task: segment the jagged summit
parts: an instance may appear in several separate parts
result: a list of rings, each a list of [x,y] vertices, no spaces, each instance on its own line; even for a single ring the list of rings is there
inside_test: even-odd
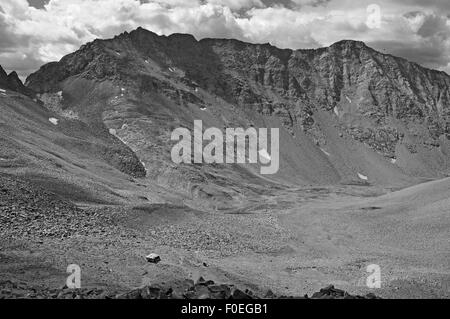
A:
[[[175,46],[181,50],[185,49],[196,48],[202,50],[212,46],[223,45],[229,45],[236,50],[242,50],[245,48],[260,48],[268,50],[274,55],[283,56],[287,58],[295,52],[301,53],[314,52],[327,52],[343,50],[353,50],[368,49],[376,55],[381,55],[385,57],[393,57],[388,54],[383,54],[369,47],[363,41],[347,40],[349,39],[339,41],[327,47],[315,49],[299,49],[295,50],[289,49],[280,49],[268,43],[262,44],[255,44],[233,39],[224,39],[206,38],[199,41],[193,36],[189,34],[175,33],[167,36],[163,35],[159,35],[141,27],[129,32],[125,32],[111,39],[102,40],[98,39],[82,46],[80,50],[63,58],[60,62],[64,62],[70,57],[80,52],[86,51],[87,48],[93,52],[97,53],[105,48],[119,46],[124,46],[127,42],[132,45],[138,51],[144,51],[145,54],[149,49],[151,44],[158,46],[161,51],[170,54],[169,50]],[[415,63],[407,62],[413,64]]]
[[[21,93],[25,95],[32,96],[33,94],[32,90],[31,90],[24,86],[18,75],[15,71],[13,71],[9,74],[7,74],[0,64],[0,88],[5,89],[7,89]]]

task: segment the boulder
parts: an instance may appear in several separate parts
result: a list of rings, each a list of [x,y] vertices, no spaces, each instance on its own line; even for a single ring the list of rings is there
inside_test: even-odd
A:
[[[157,264],[157,262],[158,264],[161,260],[160,256],[154,253],[150,254],[145,257],[148,262]]]

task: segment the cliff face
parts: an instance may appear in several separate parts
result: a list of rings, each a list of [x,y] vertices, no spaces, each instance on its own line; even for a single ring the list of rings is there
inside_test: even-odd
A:
[[[437,139],[444,134],[450,134],[450,76],[444,73],[427,69],[403,59],[379,53],[361,42],[341,41],[329,47],[316,50],[282,50],[269,45],[254,45],[232,40],[207,39],[197,42],[192,36],[177,34],[167,37],[160,37],[146,30],[139,29],[129,34],[123,34],[112,40],[104,41],[97,40],[83,47],[75,53],[63,58],[59,63],[48,64],[35,74],[31,75],[27,81],[29,87],[40,92],[53,89],[62,81],[71,76],[80,74],[85,77],[98,79],[113,78],[137,80],[143,66],[141,60],[146,58],[160,66],[180,68],[187,82],[193,82],[232,103],[247,107],[253,107],[265,114],[279,114],[287,125],[301,124],[306,130],[312,125],[311,108],[320,108],[334,111],[342,118],[362,117],[371,122],[369,127],[349,125],[348,129],[355,138],[369,141],[373,147],[392,155],[398,142],[404,134],[390,124],[391,120],[398,120],[407,125],[414,123],[425,124],[429,130],[431,139]]]
[[[4,89],[8,89],[14,91],[30,96],[34,95],[33,94],[32,90],[29,89],[24,86],[18,75],[15,71],[12,72],[8,75],[0,65],[0,88]]]
[[[0,87],[3,88],[7,86],[7,75],[3,68],[0,65]]]
[[[74,93],[82,81],[93,83],[113,83],[141,102],[157,104],[155,94],[179,106],[196,105],[202,109],[223,103],[222,112],[229,108],[244,113],[247,123],[258,122],[258,118],[277,118],[294,139],[303,134],[320,148],[330,150],[334,142],[329,135],[336,135],[350,143],[359,143],[367,146],[375,153],[394,163],[408,173],[422,175],[448,170],[450,127],[450,76],[442,72],[430,70],[400,58],[378,52],[361,42],[341,41],[327,48],[312,50],[299,50],[279,49],[268,44],[249,44],[235,40],[209,39],[198,41],[190,35],[176,34],[165,37],[140,28],[130,33],[124,33],[110,40],[95,40],[57,62],[48,64],[27,79],[26,86],[40,93],[64,90],[72,104],[83,98]],[[173,123],[180,122],[179,114],[171,117]],[[101,120],[110,123],[102,112]],[[229,116],[223,124],[233,123]],[[102,91],[102,98],[106,98],[108,93]],[[145,100],[151,94],[152,100]],[[336,168],[337,164],[328,158]]]

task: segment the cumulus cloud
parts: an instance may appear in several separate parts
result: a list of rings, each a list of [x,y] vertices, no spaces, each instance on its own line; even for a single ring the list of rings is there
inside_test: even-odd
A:
[[[405,13],[398,23],[397,34],[403,34],[403,37],[393,38],[393,37],[382,40],[375,40],[371,43],[376,49],[388,48],[389,52],[395,55],[400,56],[419,63],[426,66],[447,71],[450,75],[450,25],[448,17],[439,15],[433,12],[429,13],[422,11],[413,11]]]
[[[246,9],[256,7],[262,7],[265,5],[259,0],[208,0],[209,3],[218,5],[225,6],[235,11],[238,10]]]
[[[363,0],[356,2],[351,0],[138,0],[3,0],[0,4],[0,63],[8,70],[18,70],[21,77],[35,70],[43,63],[60,59],[64,55],[75,50],[83,44],[96,38],[107,38],[141,26],[159,34],[169,34],[177,32],[191,33],[198,39],[207,37],[236,38],[244,41],[270,43],[283,48],[311,48],[328,45],[342,39],[362,40],[378,49],[416,61],[426,66],[450,71],[450,18],[450,2],[446,0],[377,0],[380,11],[378,25],[368,23],[370,13],[366,9],[374,0]]]

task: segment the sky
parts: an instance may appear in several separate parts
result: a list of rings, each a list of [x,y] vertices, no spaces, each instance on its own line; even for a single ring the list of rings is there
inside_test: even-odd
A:
[[[450,0],[240,0],[54,0],[0,0],[0,63],[6,71],[16,70],[22,79],[45,63],[58,60],[65,55],[76,50],[83,44],[98,38],[109,38],[126,31],[130,31],[141,26],[158,34],[187,33],[193,34],[198,40],[206,37],[225,38],[234,38],[253,43],[270,43],[281,48],[301,49],[323,47],[344,39],[359,40],[380,51],[403,57],[430,68],[443,70],[450,74]]]

